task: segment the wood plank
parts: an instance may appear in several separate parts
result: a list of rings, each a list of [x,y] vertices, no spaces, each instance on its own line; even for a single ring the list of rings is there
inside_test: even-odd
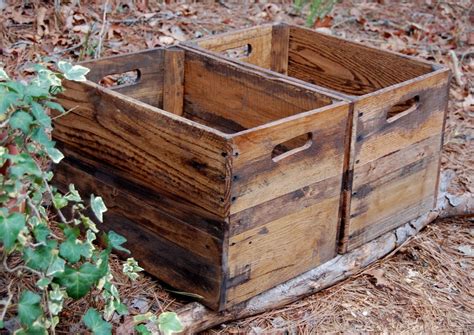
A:
[[[223,240],[210,235],[206,232],[171,216],[158,209],[156,204],[150,205],[143,196],[137,196],[120,187],[110,185],[102,180],[98,179],[67,162],[61,162],[56,169],[54,184],[62,190],[67,191],[69,183],[75,183],[82,195],[94,193],[99,194],[103,197],[108,209],[104,216],[104,223],[98,225],[102,230],[113,230],[127,238],[125,247],[131,250],[134,256],[147,271],[177,289],[203,296],[202,302],[211,308],[216,309],[220,308],[221,283],[223,279],[222,256]]]
[[[343,167],[349,109],[347,104],[342,104],[335,107],[330,107],[302,114],[296,117],[268,124],[266,126],[239,133],[234,136],[234,144],[232,197],[231,215],[241,211],[323,180],[337,176],[342,180]],[[271,155],[273,148],[279,144],[306,133],[313,133],[313,143],[309,148],[277,162],[272,160]]]
[[[376,237],[375,233],[379,234],[388,231],[397,225],[412,219],[412,215],[419,215],[433,208],[436,180],[438,173],[437,157],[432,156],[423,159],[416,163],[391,173],[387,171],[387,176],[374,182],[353,189],[353,195],[351,205],[351,219],[349,229],[349,244],[351,249]],[[418,206],[416,211],[411,212],[407,209]],[[430,201],[426,202],[429,197]]]
[[[278,72],[283,74],[287,74],[288,68],[288,59],[289,37],[289,26],[285,24],[279,24],[273,26],[272,32],[271,49],[271,64],[270,69],[273,71]]]
[[[239,58],[239,60],[247,62],[266,68],[270,68],[271,64],[272,25],[264,25],[262,26],[240,30],[237,32],[226,33],[201,39],[196,41],[197,45],[202,48],[207,49],[221,55],[227,50],[242,47],[250,44],[251,53],[246,57]]]
[[[164,70],[163,109],[177,115],[183,115],[183,103],[184,95],[183,97],[184,85],[184,51],[176,49],[166,49],[164,56]]]
[[[139,74],[138,82],[134,84],[128,84],[109,88],[115,91],[157,107],[161,107],[163,102],[163,62],[164,58],[162,49],[153,49],[122,55],[107,57],[96,60],[82,62],[79,64],[92,70],[87,74],[87,78],[91,81],[98,83],[105,77],[112,74],[119,74],[131,71],[138,70]]]
[[[66,82],[66,92],[58,99],[67,109],[78,106],[75,110],[56,120],[53,135],[56,140],[72,150],[78,159],[83,156],[94,160],[95,167],[113,168],[118,176],[143,186],[155,188],[185,198],[192,199],[193,203],[221,217],[225,217],[228,210],[225,200],[229,197],[230,181],[230,163],[229,159],[232,149],[223,134],[169,113],[98,87],[91,83],[76,83]]]
[[[239,212],[230,216],[230,236],[238,235],[248,230],[262,225],[301,210],[307,207],[311,206],[328,198],[339,196],[341,184],[341,175],[332,177],[304,187],[295,191],[281,196]]]
[[[415,78],[433,71],[432,66],[397,54],[393,54],[382,50],[366,46],[298,27],[290,27],[289,38],[288,75],[305,81],[351,95],[357,96],[367,94],[383,88]]]
[[[211,57],[187,49],[185,57],[184,104],[185,116],[189,118],[204,118],[200,115],[212,114],[231,121],[246,129],[252,128],[272,121],[327,105],[332,103],[332,99],[320,93],[299,87],[243,69],[229,62],[223,62]],[[210,126],[219,127],[219,124],[209,124]]]
[[[321,264],[335,256],[336,252],[337,218],[336,214],[339,209],[339,195],[338,195],[273,221],[246,231],[230,238],[229,257],[229,278],[227,301],[229,306],[246,300],[309,269]]]

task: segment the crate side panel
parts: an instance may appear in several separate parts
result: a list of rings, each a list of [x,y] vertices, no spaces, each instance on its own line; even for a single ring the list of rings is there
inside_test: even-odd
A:
[[[205,55],[190,50],[186,51],[184,85],[184,106],[185,116],[191,119],[228,132],[233,133],[265,124],[272,121],[333,103],[332,99],[320,93],[305,89],[268,77],[247,70],[239,65],[221,61],[210,55]]]
[[[354,110],[356,121],[356,136],[353,154],[353,176],[351,200],[349,210],[350,215],[345,224],[344,244],[352,249],[432,209],[436,199],[440,155],[447,94],[448,73],[444,71],[379,94],[372,95],[355,103]],[[416,108],[409,113],[392,122],[387,122],[387,112],[393,105],[414,97],[419,98]]]
[[[274,125],[236,135],[234,139],[235,151],[238,155],[233,157],[233,174],[231,215],[267,201],[303,188],[314,183],[337,176],[342,178],[349,110],[348,104],[341,105],[316,112],[299,115],[290,120],[286,120]],[[277,145],[303,134],[312,134],[312,143],[308,148],[276,162],[272,158],[272,152]]]
[[[347,94],[359,96],[432,72],[430,65],[377,49],[368,47],[302,28],[290,27],[288,75],[313,84],[320,85]]]
[[[100,175],[102,179],[92,175],[68,161],[57,165],[54,183],[61,189],[66,192],[69,183],[74,183],[82,194],[99,194],[103,197],[108,209],[104,216],[104,223],[98,227],[108,230],[113,230],[127,238],[126,247],[132,251],[133,255],[148,272],[179,290],[198,294],[204,297],[204,303],[215,310],[220,307],[222,281],[224,276],[222,272],[222,255],[224,242],[223,223],[219,225],[213,224],[213,229],[203,229],[202,225],[196,225],[197,216],[190,216],[190,220],[183,219],[183,215],[190,215],[179,208],[173,208],[177,212],[181,212],[179,218],[169,214],[173,207],[162,205],[171,203],[166,197],[161,197],[157,200],[146,196],[137,190],[125,188],[118,180],[110,185],[110,176]],[[202,217],[202,221],[209,220]]]
[[[154,106],[161,108],[163,103],[163,54],[164,50],[160,49],[153,49],[124,55],[120,55],[79,63],[91,70],[86,77],[95,83],[99,83],[104,77],[114,74],[119,74],[139,70],[139,75],[138,82],[122,85],[110,87],[110,89]]]
[[[56,120],[53,135],[57,141],[67,147],[79,158],[83,155],[93,159],[96,167],[105,169],[112,165],[120,177],[146,187],[152,187],[159,191],[165,191],[187,199],[197,205],[222,217],[228,212],[226,201],[228,195],[230,167],[226,158],[231,149],[225,139],[218,135],[183,120],[179,120],[166,113],[151,109],[146,105],[86,83],[75,83],[67,82],[65,92],[58,100],[66,109],[78,107],[66,115]]]
[[[307,207],[288,215],[255,227],[230,238],[229,257],[229,279],[227,283],[228,292],[226,302],[228,306],[244,301],[264,291],[296,276],[329,260],[336,255],[336,241],[340,193],[326,198]]]
[[[195,41],[199,47],[215,52],[223,56],[228,50],[244,47],[249,47],[250,49],[248,56],[239,57],[238,60],[246,62],[269,69],[271,65],[271,53],[272,31],[272,26],[267,25],[264,26],[240,30],[236,32],[225,33]]]

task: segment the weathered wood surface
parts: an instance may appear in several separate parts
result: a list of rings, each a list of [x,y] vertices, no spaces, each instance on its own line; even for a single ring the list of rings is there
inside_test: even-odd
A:
[[[225,273],[222,260],[227,226],[223,220],[188,203],[178,200],[167,194],[157,194],[156,191],[137,186],[114,176],[110,172],[98,170],[93,166],[67,158],[56,169],[54,184],[67,193],[69,183],[75,184],[82,194],[100,194],[106,203],[108,210],[105,215],[104,223],[99,225],[100,229],[112,230],[127,237],[126,247],[131,250],[134,256],[149,273],[166,282],[171,283],[177,289],[203,296],[208,306],[215,309],[219,309],[222,286]],[[65,151],[66,156],[70,157],[69,152]]]
[[[437,190],[440,150],[442,141],[449,79],[449,71],[441,66],[417,59],[320,33],[304,28],[277,23],[272,30],[272,40],[267,42],[266,48],[271,49],[272,60],[270,66],[258,65],[258,61],[247,64],[245,59],[230,60],[247,69],[258,70],[265,75],[270,75],[299,84],[304,83],[305,87],[316,90],[324,90],[352,102],[350,114],[352,118],[347,135],[346,158],[344,164],[345,178],[341,209],[343,223],[340,235],[341,244],[340,251],[345,252],[356,247],[433,208]],[[254,28],[229,33],[210,37],[202,45],[198,40],[188,45],[201,52],[212,44],[209,54],[218,49],[222,41],[231,39],[236,43],[244,44],[248,35],[256,34]],[[286,59],[286,65],[282,65],[282,59]]]
[[[135,83],[111,87],[111,89],[115,91],[149,104],[156,107],[162,106],[163,102],[163,71],[164,67],[163,58],[163,49],[152,49],[144,51],[129,54],[113,56],[97,60],[81,62],[81,64],[91,70],[87,77],[91,82],[99,83],[104,77],[114,74],[120,74],[132,71],[138,71],[138,81]]]
[[[210,126],[228,133],[234,133],[269,123],[269,122],[328,105],[332,103],[332,99],[318,92],[298,87],[253,73],[227,62],[223,62],[211,56],[207,56],[196,52],[186,51],[184,70],[184,116],[190,119]]]
[[[160,74],[162,103],[167,112],[103,88],[90,82],[82,83],[66,82],[66,91],[58,100],[68,109],[78,107],[56,121],[53,136],[67,157],[63,167],[58,168],[58,180],[65,185],[67,175],[71,174],[78,188],[88,193],[107,194],[105,201],[113,204],[103,226],[124,234],[130,241],[130,248],[148,271],[173,286],[203,296],[203,303],[212,308],[221,310],[230,307],[334,257],[336,253],[340,216],[339,212],[340,194],[347,141],[347,127],[351,121],[348,103],[335,101],[333,97],[239,67],[232,63],[185,49],[175,48],[157,54],[158,62],[165,64],[164,73]],[[173,254],[178,266],[172,267]]]
[[[53,135],[57,141],[70,149],[72,156],[79,160],[84,160],[105,171],[109,169],[113,173],[125,179],[146,187],[150,186],[176,195],[185,199],[191,199],[193,203],[224,218],[229,209],[225,200],[229,193],[229,157],[231,149],[226,139],[218,132],[135,100],[130,99],[90,83],[81,83],[65,82],[66,91],[58,100],[66,109],[75,108],[70,113],[56,120]]]
[[[434,208],[437,194],[441,150],[448,90],[449,71],[441,71],[426,75],[408,82],[362,98],[354,103],[353,135],[349,170],[351,179],[347,181],[349,184],[350,200],[345,211],[343,235],[341,239],[342,252],[355,248],[392,229],[402,222],[407,222]],[[409,112],[393,121],[386,120],[389,108],[417,96],[418,103]]]
[[[226,51],[250,45],[250,54],[246,57],[241,57],[237,59],[244,61],[263,67],[268,68],[272,65],[270,45],[272,41],[272,25],[264,25],[262,26],[245,29],[237,32],[219,34],[217,38],[214,36],[207,38],[200,39],[197,43],[202,47],[206,49],[211,50],[221,55],[225,54]]]
[[[417,233],[425,226],[436,218],[438,214],[431,211],[391,232],[385,234],[343,255],[339,255],[328,262],[299,276],[273,288],[243,303],[221,313],[217,313],[210,310],[198,303],[190,303],[177,311],[178,317],[183,325],[185,334],[197,333],[222,323],[262,313],[285,305],[333,285],[359,272],[369,265],[389,254],[409,238]]]

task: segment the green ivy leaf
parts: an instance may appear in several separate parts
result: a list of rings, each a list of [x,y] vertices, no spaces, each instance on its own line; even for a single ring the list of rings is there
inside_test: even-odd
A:
[[[24,92],[24,95],[29,97],[38,98],[44,98],[48,97],[49,93],[49,85],[45,87],[33,84],[32,82],[31,84],[27,85]]]
[[[51,101],[45,101],[43,104],[47,107],[51,109],[56,110],[62,113],[66,112],[65,111],[63,107],[59,104],[55,102]]]
[[[41,326],[37,325],[39,326],[35,326],[24,329],[23,328],[18,330],[14,332],[14,335],[46,335],[48,334],[45,328]]]
[[[27,327],[31,327],[34,321],[36,321],[42,314],[42,310],[40,305],[41,299],[39,295],[28,290],[29,291],[24,291],[21,295],[18,305],[18,314],[22,325]]]
[[[184,330],[184,329],[176,313],[172,312],[164,312],[158,317],[158,321],[159,329],[164,335],[169,335],[171,334],[180,332]]]
[[[17,178],[21,178],[24,174],[31,175],[38,177],[42,177],[42,173],[36,164],[33,158],[27,153],[22,153],[18,155],[8,155],[8,157],[13,164],[10,168],[9,174]]]
[[[31,110],[33,115],[38,122],[44,127],[50,129],[51,127],[51,119],[46,113],[42,106],[38,103],[34,101],[31,104]]]
[[[94,283],[96,283],[99,279],[105,275],[107,268],[103,269],[100,266],[99,268],[90,263],[85,263],[77,270],[71,267],[66,265],[64,272],[56,276],[57,280],[59,284],[66,288],[66,291],[69,296],[75,299],[78,299],[86,295],[89,291]]]
[[[55,195],[54,193],[53,203],[55,207],[55,208],[60,209],[66,207],[68,203],[67,199],[64,198],[61,194],[57,193]]]
[[[55,142],[50,139],[46,133],[44,127],[38,127],[33,130],[33,132],[31,138],[35,141],[40,144],[45,148],[54,147]]]
[[[113,231],[109,231],[108,234],[108,241],[111,247],[117,250],[122,251],[128,253],[130,253],[130,251],[122,246],[122,244],[123,244],[127,241],[126,238],[121,235],[118,234]]]
[[[45,278],[42,278],[36,282],[36,286],[41,289],[45,289],[51,282],[51,278],[43,277]]]
[[[69,192],[65,197],[67,200],[75,202],[82,202],[82,200],[80,196],[78,191],[75,188],[74,184],[69,184]]]
[[[140,335],[152,335],[152,332],[143,324],[141,324],[134,327],[135,331]]]
[[[49,266],[46,273],[47,276],[54,276],[60,273],[64,272],[65,267],[65,263],[64,259],[61,258],[56,256]]]
[[[58,67],[64,75],[65,78],[69,80],[76,81],[85,81],[87,80],[85,76],[90,70],[89,69],[79,65],[73,65],[67,62],[61,61],[59,62],[58,63]]]
[[[1,82],[1,86],[5,87],[17,93],[18,93],[20,99],[22,99],[25,91],[25,87],[21,82],[17,81],[8,81],[10,82],[2,83]]]
[[[16,111],[11,117],[9,122],[11,127],[14,129],[19,129],[23,131],[23,133],[28,134],[29,132],[30,125],[31,125],[33,121],[33,117],[28,113],[23,111]]]
[[[33,234],[37,242],[46,242],[46,240],[50,233],[51,232],[48,226],[43,222],[42,222],[38,224],[33,228]]]
[[[62,152],[55,148],[51,147],[47,148],[46,149],[46,150],[49,156],[55,164],[58,164],[64,157],[64,155],[62,153]]]
[[[17,240],[17,238],[20,232],[25,226],[25,216],[20,213],[13,213],[7,217],[0,216],[0,239],[8,253],[13,249],[13,248]]]
[[[100,197],[95,197],[93,193],[91,196],[90,203],[92,210],[97,218],[100,222],[103,222],[103,213],[107,211],[107,208],[104,203],[102,198]]]
[[[111,324],[103,320],[101,316],[95,309],[91,308],[89,308],[83,318],[83,322],[92,333],[96,335],[107,335],[111,334],[112,326]]]
[[[79,261],[82,256],[87,257],[88,253],[88,246],[80,243],[77,239],[73,238],[69,239],[62,243],[60,245],[59,251],[61,256],[69,262],[73,264]]]
[[[17,102],[19,98],[19,94],[12,92],[8,92],[0,94],[0,115],[4,114],[10,107],[11,106]]]
[[[25,261],[27,266],[35,270],[42,271],[46,271],[53,260],[55,256],[54,251],[57,245],[57,242],[53,240],[49,240],[46,245],[33,248],[29,248],[25,249],[23,257]]]

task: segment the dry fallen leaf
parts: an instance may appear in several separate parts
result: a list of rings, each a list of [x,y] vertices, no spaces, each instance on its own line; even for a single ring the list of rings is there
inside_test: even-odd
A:
[[[386,286],[384,287],[388,287],[390,286],[390,282],[386,279],[384,275],[384,271],[381,269],[372,269],[364,273],[371,276],[375,279],[375,286],[379,287]]]

